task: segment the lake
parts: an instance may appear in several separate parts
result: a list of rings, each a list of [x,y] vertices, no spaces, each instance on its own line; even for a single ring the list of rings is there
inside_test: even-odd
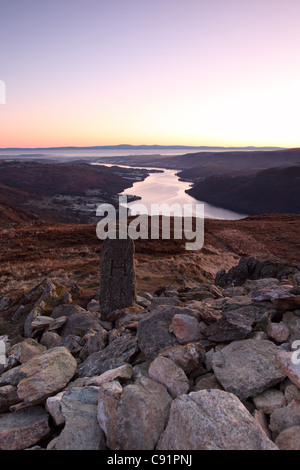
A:
[[[136,201],[126,204],[129,208],[138,203],[146,206],[148,214],[156,215],[151,210],[151,204],[166,204],[170,206],[178,203],[182,208],[185,203],[190,206],[187,215],[192,216],[196,216],[196,205],[202,203],[185,192],[192,184],[188,182],[180,181],[177,174],[180,170],[173,170],[158,168],[157,169],[163,171],[159,173],[152,173],[143,181],[134,183],[132,187],[125,190],[121,195],[135,195],[141,197],[141,200]],[[204,217],[214,219],[237,220],[247,217],[247,215],[228,210],[204,202]],[[161,211],[162,215],[168,215],[167,212]],[[174,215],[181,215],[181,213],[175,211]],[[131,168],[125,165],[117,165],[122,167]],[[108,164],[104,166],[112,166],[114,165]]]

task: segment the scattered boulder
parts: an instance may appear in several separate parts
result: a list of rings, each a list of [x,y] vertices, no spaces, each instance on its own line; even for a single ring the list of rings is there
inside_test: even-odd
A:
[[[62,342],[62,339],[57,333],[49,331],[45,331],[47,332],[44,332],[39,343],[47,347],[48,349],[60,346]]]
[[[41,316],[38,316],[32,321],[31,326],[32,330],[41,329],[45,329],[54,322],[54,319],[50,317],[39,315]]]
[[[237,340],[246,338],[248,334],[252,331],[252,325],[260,318],[260,311],[258,307],[254,306],[245,306],[231,310],[225,311],[220,319],[206,327],[203,331],[203,333],[209,340],[221,342]]]
[[[60,392],[56,395],[48,398],[45,405],[45,408],[51,416],[54,421],[56,426],[60,426],[64,424],[65,422],[65,418],[62,413],[61,408],[61,401],[63,396],[65,392],[63,391],[64,392]]]
[[[100,326],[99,322],[90,312],[84,311],[85,312],[74,313],[68,316],[66,322],[59,332],[60,336],[65,337],[71,334],[81,337],[85,335],[88,330],[100,331],[102,327]]]
[[[115,450],[119,450],[120,448],[117,435],[117,427],[116,423],[117,419],[117,411],[120,398],[123,391],[122,387],[119,382],[113,380],[100,386],[98,395],[97,418],[100,427],[103,431],[105,435],[106,439],[106,444],[108,449]]]
[[[126,362],[130,360],[138,351],[137,339],[135,337],[127,336],[123,336],[118,338],[101,351],[96,352],[91,354],[79,367],[77,373],[78,377],[88,377],[101,374],[101,372],[104,361],[108,359],[121,359]]]
[[[229,393],[219,390],[203,390],[198,392],[192,392],[188,395],[183,395],[173,401],[167,426],[161,437],[157,446],[157,450],[271,450],[278,449],[267,437],[263,431],[237,397]]]
[[[20,367],[19,372],[20,376],[22,377],[17,386],[17,393],[20,400],[28,403],[35,402],[41,402],[45,401],[47,397],[58,392],[64,388],[75,374],[77,366],[75,359],[65,347],[57,347],[49,350],[44,353],[33,358]]]
[[[225,288],[232,285],[235,286],[241,286],[249,279],[254,279],[275,278],[279,280],[283,279],[287,279],[289,275],[294,275],[300,272],[296,267],[289,266],[282,263],[269,260],[261,260],[251,257],[242,257],[237,266],[232,267],[227,273],[223,270],[219,271],[216,276],[215,281],[215,285]]]
[[[275,437],[283,431],[288,428],[295,426],[300,426],[300,403],[294,400],[293,401],[286,406],[287,407],[279,408],[274,410],[270,417],[270,424],[269,426]]]
[[[279,349],[274,343],[266,340],[260,340],[248,339],[246,340],[236,341],[226,346],[220,351],[216,352],[213,356],[213,369],[217,378],[225,390],[236,395],[242,400],[256,395],[284,380],[287,375],[283,372],[276,359]]]
[[[48,413],[40,406],[35,406],[27,409],[17,411],[13,413],[7,413],[0,416],[0,450],[22,450],[35,444],[50,433],[48,422]]]
[[[27,362],[34,357],[41,354],[45,352],[47,348],[32,338],[28,338],[22,342],[16,344],[11,348],[9,356],[9,360],[14,359],[18,361],[18,362],[22,364]]]
[[[27,316],[24,325],[24,336],[25,338],[29,338],[32,336],[33,332],[32,326],[31,326],[33,321],[42,313],[42,309],[39,307],[34,307]]]
[[[288,329],[290,333],[289,342],[299,341],[300,337],[300,317],[296,315],[292,312],[285,312],[283,316],[283,322],[286,326]]]
[[[104,434],[99,425],[97,419],[98,387],[75,387],[70,390],[65,392],[61,399],[61,412],[65,420],[65,425],[60,435],[49,443],[47,449],[54,450],[102,450],[106,449]]]
[[[299,401],[300,403],[300,389],[296,386],[292,384],[290,385],[289,385],[285,388],[284,393],[287,403],[289,403],[294,400]]]
[[[47,282],[42,293],[40,299],[39,297],[38,303],[40,303],[42,301],[51,301],[58,298],[56,287],[53,283],[49,282]]]
[[[53,310],[51,314],[51,317],[56,319],[57,318],[64,316],[68,317],[74,314],[86,314],[87,312],[86,310],[81,307],[77,305],[70,304],[62,304],[53,309]]]
[[[286,429],[279,434],[275,441],[275,443],[280,450],[300,450],[300,426],[293,426]]]
[[[195,386],[193,391],[197,392],[198,391],[208,389],[218,389],[223,390],[223,388],[220,383],[217,379],[214,373],[208,373],[199,377],[195,382]]]
[[[293,355],[297,353],[284,351],[280,351],[277,355],[276,357],[278,362],[280,366],[284,372],[295,385],[300,389],[300,361],[296,361],[299,363],[295,363],[293,359]]]
[[[105,383],[106,383],[117,380],[123,381],[127,381],[132,377],[133,371],[132,367],[128,364],[125,364],[113,369],[108,370],[99,376],[94,377],[90,378],[86,378],[84,384],[86,386],[99,386]]]
[[[286,404],[286,400],[284,394],[280,390],[276,389],[268,389],[253,398],[253,402],[258,410],[262,410],[265,414],[270,415],[275,409],[284,407]]]
[[[176,345],[166,348],[159,352],[158,356],[162,356],[166,357],[170,359],[188,375],[194,370],[199,368],[206,359],[205,350],[203,346],[199,343],[190,343],[192,344],[180,345]]]
[[[267,328],[267,332],[266,332],[269,338],[277,342],[278,343],[282,343],[286,342],[289,337],[290,333],[290,332],[287,326],[282,322],[278,323],[274,323],[270,322]]]
[[[164,429],[168,419],[170,407],[172,400],[165,387],[152,379],[142,378],[137,384],[127,385],[123,390],[117,409],[116,426],[115,433],[120,449],[127,450],[153,450],[155,447],[160,436]]]
[[[170,359],[166,357],[162,356],[158,356],[150,365],[149,370],[149,375],[151,378],[164,385],[173,399],[183,394],[188,393],[189,389],[189,382],[187,377],[183,370],[179,367]]]
[[[82,338],[79,336],[73,334],[69,334],[62,339],[61,346],[63,346],[67,348],[73,356],[77,354],[81,351],[82,347]]]
[[[17,390],[16,386],[9,385],[5,385],[0,387],[0,413],[2,413],[9,410],[10,406],[17,404],[20,400],[17,394]]]
[[[83,348],[82,348],[79,356],[83,361],[89,356],[93,353],[102,350],[106,347],[108,335],[108,332],[103,328],[101,326],[99,331],[95,333],[96,332],[89,333],[83,338],[85,342]]]
[[[172,320],[172,330],[180,344],[184,344],[189,343],[194,341],[198,341],[203,338],[200,325],[197,319],[191,316],[182,314],[175,314]]]
[[[146,357],[152,359],[162,350],[177,343],[178,342],[174,334],[169,331],[173,318],[176,313],[180,313],[180,308],[176,307],[171,308],[167,307],[162,307],[154,310],[151,313],[147,314],[139,321],[137,329],[137,335],[139,347]]]

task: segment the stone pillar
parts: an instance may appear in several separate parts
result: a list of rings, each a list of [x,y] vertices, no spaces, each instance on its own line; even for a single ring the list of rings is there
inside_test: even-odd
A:
[[[132,306],[135,299],[135,282],[134,259],[134,243],[131,238],[123,239],[112,239],[106,238],[103,242],[100,258],[100,296],[99,298],[101,317],[104,321],[109,314],[116,310]]]

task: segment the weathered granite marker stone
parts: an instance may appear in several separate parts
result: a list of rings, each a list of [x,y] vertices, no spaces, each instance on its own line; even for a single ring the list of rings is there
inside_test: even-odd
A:
[[[134,260],[134,243],[131,238],[121,239],[112,239],[106,238],[103,243],[100,260],[100,296],[99,298],[101,317],[104,321],[110,313],[116,310],[132,306],[135,298],[135,283]]]

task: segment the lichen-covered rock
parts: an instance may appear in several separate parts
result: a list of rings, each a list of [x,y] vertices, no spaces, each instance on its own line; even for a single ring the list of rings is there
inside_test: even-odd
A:
[[[17,386],[17,391],[19,399],[27,403],[34,402],[42,402],[49,396],[58,392],[64,388],[74,375],[78,364],[68,350],[64,347],[53,348],[42,354],[31,359],[20,367],[19,374],[22,377]]]

